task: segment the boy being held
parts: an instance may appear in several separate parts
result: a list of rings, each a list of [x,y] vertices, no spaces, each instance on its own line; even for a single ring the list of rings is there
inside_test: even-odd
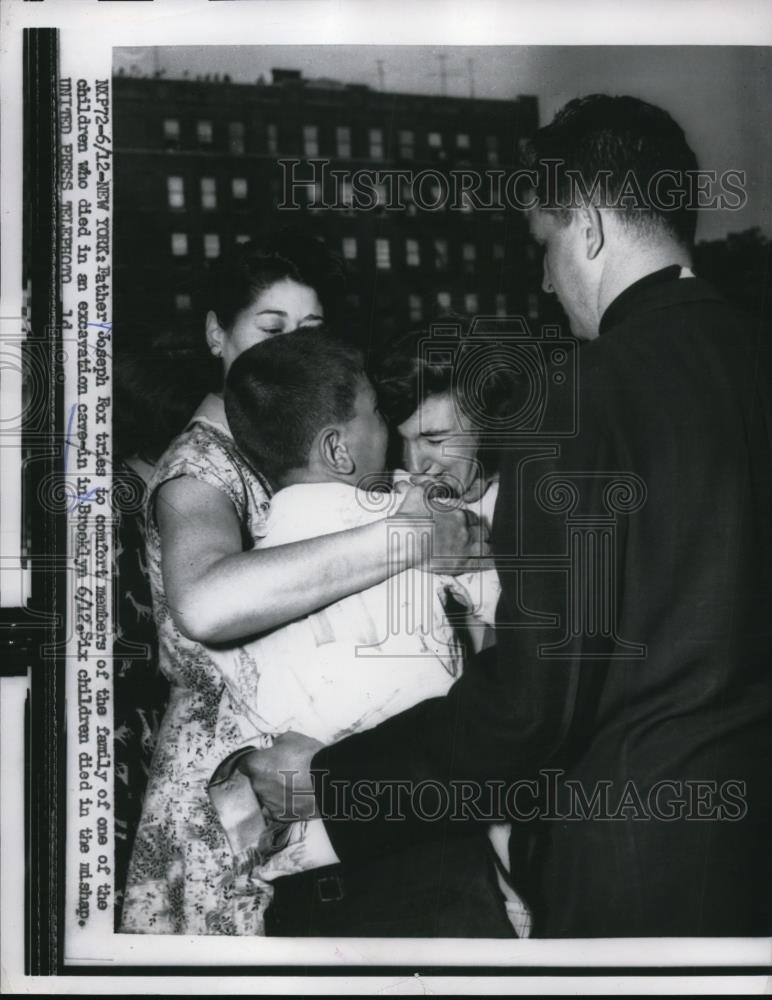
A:
[[[226,683],[217,725],[238,728],[241,739],[252,746],[267,746],[276,734],[293,729],[326,743],[374,725],[423,700],[445,694],[462,668],[462,650],[443,608],[445,581],[427,570],[410,569],[240,646],[211,650]],[[264,536],[254,541],[257,546],[277,545],[350,528],[382,518],[400,506],[402,495],[362,490],[357,484],[384,478],[388,432],[359,352],[318,330],[296,332],[257,344],[234,362],[226,383],[225,402],[229,425],[240,449],[275,488]],[[268,911],[273,934],[319,933],[303,929],[309,912],[319,903],[315,868],[324,882],[345,880],[345,894],[324,906],[323,933],[388,936],[508,936],[512,933],[481,837],[452,838],[438,847],[431,843],[360,870],[338,865],[320,819],[265,826],[246,778],[238,774],[232,757],[216,771],[209,792],[234,849],[234,904],[242,915],[242,933],[262,934],[267,883],[275,883],[274,903]],[[418,523],[414,536],[428,538],[429,528]],[[388,525],[384,519],[384,544],[389,544]],[[240,778],[243,798],[233,795]],[[404,553],[395,552],[395,559],[405,565]]]
[[[443,610],[441,578],[414,568],[240,646],[223,652],[217,660],[240,707],[259,733],[275,734],[293,728],[326,743],[372,725],[425,698],[446,693],[461,666],[460,649]],[[264,537],[255,540],[255,546],[278,545],[351,528],[380,519],[400,505],[401,495],[359,488],[378,480],[383,487],[388,433],[359,352],[320,330],[300,331],[253,346],[235,362],[227,380],[225,402],[230,428],[241,451],[278,491],[273,495]]]

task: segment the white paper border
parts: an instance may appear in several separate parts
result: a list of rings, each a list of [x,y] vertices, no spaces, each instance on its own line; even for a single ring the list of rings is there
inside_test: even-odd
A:
[[[110,69],[112,46],[242,44],[246,38],[255,44],[389,44],[494,45],[661,44],[760,45],[772,43],[772,6],[762,0],[746,0],[727,5],[719,0],[635,2],[553,0],[539,3],[441,0],[372,3],[365,0],[164,0],[116,3],[96,0],[46,0],[40,3],[6,0],[2,7],[3,115],[0,131],[3,156],[2,213],[4,237],[20,212],[21,143],[14,140],[13,96],[20,95],[21,27],[60,27],[62,46],[76,46],[88,61]],[[400,966],[450,965],[458,961],[459,942],[297,941],[114,935],[110,943],[110,964],[185,965],[386,964],[398,950]],[[771,955],[768,941],[672,939],[636,941],[566,941],[468,942],[462,964],[595,966],[600,962],[620,966],[764,965]],[[433,990],[452,982],[455,993],[481,985],[491,992],[519,992],[531,979],[484,980],[471,985],[463,976],[456,981],[424,980],[422,985]],[[600,983],[584,979],[569,982],[562,977],[557,983],[539,980],[540,991],[597,992]],[[375,989],[413,992],[404,976],[366,982]],[[331,978],[317,981],[322,990],[347,992],[347,984],[359,989],[365,982]],[[309,990],[308,980],[279,979],[281,992],[294,992],[294,982]],[[224,981],[201,980],[202,992],[219,992]],[[245,981],[238,977],[227,977],[228,992],[241,992]],[[681,992],[688,979],[666,980],[668,991]],[[764,987],[762,979],[744,980],[745,988]],[[112,980],[112,988],[122,991],[130,980]],[[185,978],[185,992],[200,992]],[[705,977],[697,977],[692,986],[706,986]],[[88,978],[91,991],[98,992],[96,979]],[[5,239],[3,277],[8,275]],[[655,992],[655,980],[646,979],[645,986]],[[722,981],[721,990],[731,990],[732,982]],[[61,985],[76,985],[69,977]]]

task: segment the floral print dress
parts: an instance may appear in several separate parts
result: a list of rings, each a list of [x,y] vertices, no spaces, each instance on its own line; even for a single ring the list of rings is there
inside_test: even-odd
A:
[[[157,635],[153,619],[152,595],[146,561],[145,526],[146,484],[127,462],[115,457],[113,469],[113,513],[116,519],[114,563],[115,567],[116,601],[113,689],[114,733],[114,815],[115,837],[114,872],[116,928],[120,928],[124,892],[131,851],[139,821],[153,754],[169,694],[169,682],[158,668]]]
[[[264,885],[245,895],[237,883],[243,881],[233,867],[233,855],[207,795],[206,785],[215,767],[242,742],[237,725],[216,727],[224,683],[205,646],[182,635],[173,622],[163,589],[159,530],[154,514],[154,499],[163,482],[187,475],[223,491],[233,503],[242,526],[244,549],[251,548],[253,539],[264,534],[270,494],[268,485],[256,477],[237,450],[226,426],[220,399],[208,397],[185,432],[176,439],[159,462],[148,488],[147,525],[147,553],[159,647],[159,663],[170,684],[169,704],[162,723],[129,870],[121,928],[123,932],[185,935],[260,933],[262,915],[270,902],[271,888]]]

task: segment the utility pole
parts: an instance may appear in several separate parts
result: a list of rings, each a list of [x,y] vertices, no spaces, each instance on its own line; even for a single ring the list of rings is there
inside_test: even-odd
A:
[[[447,87],[449,78],[458,76],[462,74],[452,72],[448,72],[447,65],[447,61],[448,57],[447,53],[440,52],[436,55],[439,63],[439,72],[430,74],[432,76],[438,76],[440,80],[440,92],[442,96],[447,96]]]
[[[447,57],[447,53],[439,53],[437,57],[439,62],[439,72],[441,92],[442,96],[447,96],[447,66],[446,68]]]

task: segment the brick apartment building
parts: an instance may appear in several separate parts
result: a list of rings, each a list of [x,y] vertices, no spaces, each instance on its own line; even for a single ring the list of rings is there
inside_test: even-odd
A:
[[[492,185],[516,166],[519,143],[538,126],[536,97],[500,100],[392,93],[326,79],[304,79],[298,70],[273,70],[272,81],[246,85],[223,80],[173,80],[120,76],[114,77],[115,215],[115,321],[117,328],[137,337],[201,328],[201,288],[207,262],[240,240],[261,237],[286,225],[302,225],[321,236],[348,262],[348,321],[363,337],[382,336],[423,323],[448,308],[461,313],[542,315],[541,264],[521,214],[507,207]],[[484,181],[477,201],[466,191],[459,193],[458,173],[482,174]],[[371,172],[369,197],[356,196],[363,170]]]

